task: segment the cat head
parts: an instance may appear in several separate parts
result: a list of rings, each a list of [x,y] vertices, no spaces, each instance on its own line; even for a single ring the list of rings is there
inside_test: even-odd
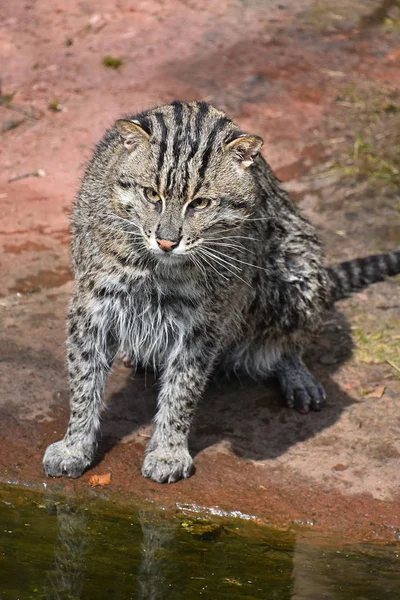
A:
[[[175,102],[170,105],[159,107],[131,119],[122,119],[116,122],[120,147],[119,159],[115,167],[115,179],[113,189],[113,206],[117,214],[131,224],[143,239],[143,247],[161,258],[182,257],[199,248],[205,241],[238,227],[249,217],[257,199],[257,191],[252,168],[263,143],[260,137],[243,133],[224,113],[204,102],[185,103]]]

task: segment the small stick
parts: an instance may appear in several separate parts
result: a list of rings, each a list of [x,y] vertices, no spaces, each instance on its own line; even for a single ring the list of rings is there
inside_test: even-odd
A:
[[[388,359],[386,359],[386,362],[396,370],[400,373],[400,367],[399,367],[394,363],[390,360]]]
[[[32,107],[28,110],[21,106],[12,103],[12,99],[14,94],[7,96],[2,95],[2,81],[0,77],[0,106],[13,111],[17,112],[21,114],[26,118],[34,120],[39,119],[38,112],[39,111],[35,111]]]
[[[0,97],[0,106],[12,111],[17,112],[21,114],[28,119],[35,120],[36,120],[40,117],[36,116],[38,112],[35,113],[31,108],[31,110],[27,110],[24,108],[17,105],[8,103],[9,102],[3,101]]]
[[[30,172],[16,176],[12,178],[8,179],[8,183],[14,182],[25,178],[32,177],[42,177],[46,175],[46,172],[42,169],[38,169],[37,171],[31,172]]]

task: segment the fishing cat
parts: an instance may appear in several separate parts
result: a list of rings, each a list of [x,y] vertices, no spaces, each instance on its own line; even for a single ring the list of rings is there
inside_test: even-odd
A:
[[[245,372],[260,379],[274,376],[279,380],[285,403],[303,413],[320,409],[325,399],[324,389],[309,372],[301,358],[303,348],[321,325],[324,312],[334,301],[385,277],[400,272],[400,250],[325,268],[320,242],[311,224],[292,203],[260,153],[262,138],[245,133],[223,113],[205,102],[173,103],[118,121],[98,145],[85,175],[72,218],[75,289],[69,310],[68,359],[71,416],[65,438],[47,447],[43,462],[47,475],[79,477],[94,459],[106,378],[117,352],[122,349],[137,364],[154,366],[160,373],[160,387],[154,433],[147,447],[142,474],[158,482],[173,482],[190,476],[195,469],[188,448],[188,434],[194,410],[216,365]]]

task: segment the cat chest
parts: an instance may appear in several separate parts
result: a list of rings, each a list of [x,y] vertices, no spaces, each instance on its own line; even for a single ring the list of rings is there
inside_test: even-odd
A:
[[[120,337],[122,346],[130,351],[131,355],[138,361],[146,363],[160,362],[170,350],[171,346],[181,342],[192,327],[198,321],[200,307],[198,299],[168,290],[153,289],[145,292],[139,291],[132,296],[120,320],[121,326]]]

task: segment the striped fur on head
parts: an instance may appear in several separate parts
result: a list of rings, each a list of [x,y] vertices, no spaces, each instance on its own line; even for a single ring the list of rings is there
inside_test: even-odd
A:
[[[112,195],[114,206],[121,218],[129,219],[137,226],[143,237],[142,249],[155,253],[158,258],[165,258],[165,253],[160,251],[155,238],[180,241],[173,253],[181,256],[201,242],[202,238],[217,229],[234,227],[250,214],[256,200],[256,190],[254,179],[248,170],[262,145],[261,137],[245,135],[225,114],[204,102],[175,102],[117,122],[116,126],[120,136],[120,146],[119,159],[116,165]]]

